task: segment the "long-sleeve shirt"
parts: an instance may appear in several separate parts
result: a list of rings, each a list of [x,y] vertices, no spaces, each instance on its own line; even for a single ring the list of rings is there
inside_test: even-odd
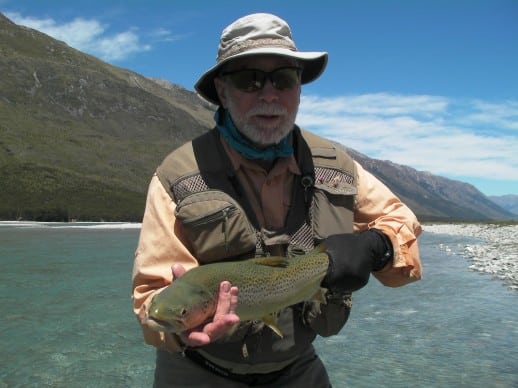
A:
[[[135,257],[133,273],[133,309],[140,321],[146,342],[156,347],[179,351],[179,345],[174,337],[168,334],[151,330],[145,323],[145,315],[152,297],[172,282],[172,264],[181,264],[188,270],[200,264],[188,249],[188,243],[175,217],[176,204],[169,195],[155,173],[150,182],[140,237]],[[413,212],[396,197],[385,185],[355,162],[357,168],[358,182],[354,213],[354,233],[373,228],[381,230],[390,240],[394,249],[394,260],[383,269],[372,274],[383,284],[389,286],[401,286],[421,278],[421,266],[417,241],[417,236],[423,231]],[[294,176],[301,173],[293,156],[278,159],[269,171],[253,161],[246,159],[223,141],[223,146],[229,157],[261,226],[271,229],[282,227],[291,202]]]

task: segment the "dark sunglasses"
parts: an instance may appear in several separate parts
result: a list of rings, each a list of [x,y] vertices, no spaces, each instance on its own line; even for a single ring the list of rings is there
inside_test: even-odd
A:
[[[270,72],[266,72],[258,69],[244,69],[220,73],[223,76],[229,78],[234,86],[238,89],[247,92],[254,92],[260,90],[264,87],[266,80],[270,80],[272,84],[276,89],[281,90],[290,89],[296,86],[300,81],[300,77],[302,69],[298,67],[282,67]]]

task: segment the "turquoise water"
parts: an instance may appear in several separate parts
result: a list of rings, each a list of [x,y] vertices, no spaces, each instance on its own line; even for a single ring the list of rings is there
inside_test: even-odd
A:
[[[154,350],[144,344],[131,309],[131,268],[139,230],[134,226],[114,224],[79,224],[74,227],[61,224],[0,224],[0,309],[2,316],[0,323],[0,387],[150,387],[152,380]],[[501,282],[468,270],[468,263],[463,257],[440,250],[440,243],[460,247],[467,238],[424,233],[421,239],[422,257],[426,272],[423,281],[398,289],[384,288],[374,280],[356,295],[352,315],[347,325],[338,336],[318,340],[316,345],[329,371],[334,387],[518,387],[518,292],[507,289]]]

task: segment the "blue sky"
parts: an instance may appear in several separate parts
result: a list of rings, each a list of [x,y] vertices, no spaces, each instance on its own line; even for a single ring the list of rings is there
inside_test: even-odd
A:
[[[289,22],[299,50],[329,52],[329,62],[326,72],[315,82],[304,86],[298,124],[374,158],[388,160],[424,171],[471,183],[487,195],[518,194],[518,0],[407,0],[354,0],[306,2],[300,0],[184,1],[78,0],[72,1],[0,0],[0,11],[16,23],[37,29],[110,63],[147,76],[162,78],[191,90],[198,77],[215,62],[218,40],[223,28],[238,17],[255,12],[273,12]]]

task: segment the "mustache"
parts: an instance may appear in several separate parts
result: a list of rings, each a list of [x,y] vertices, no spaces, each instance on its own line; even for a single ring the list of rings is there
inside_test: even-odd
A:
[[[262,104],[256,106],[248,112],[247,113],[248,117],[256,115],[286,115],[288,110],[284,107],[276,104]]]

